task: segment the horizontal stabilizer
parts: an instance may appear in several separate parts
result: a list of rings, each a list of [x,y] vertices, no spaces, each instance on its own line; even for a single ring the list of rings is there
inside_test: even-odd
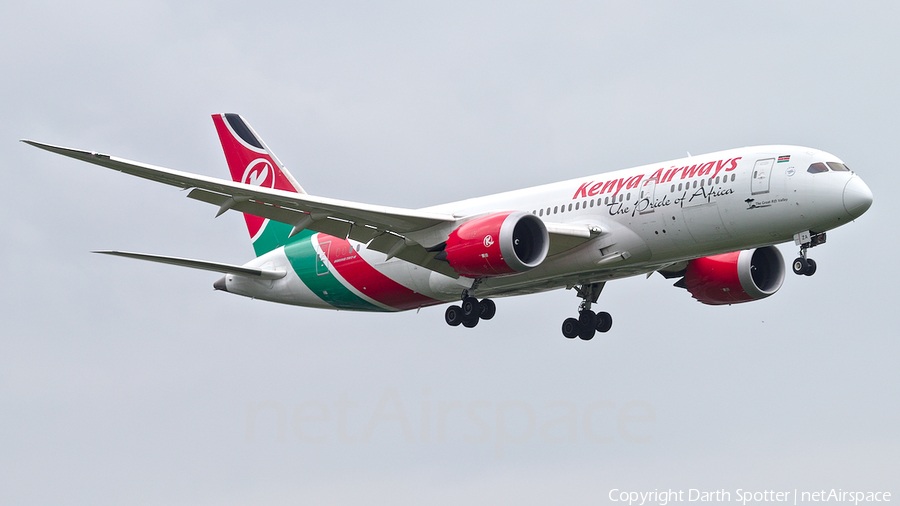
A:
[[[280,270],[271,270],[207,261],[166,256],[117,251],[94,251],[94,253],[98,253],[155,262],[215,272],[268,280],[283,278],[287,272]]]

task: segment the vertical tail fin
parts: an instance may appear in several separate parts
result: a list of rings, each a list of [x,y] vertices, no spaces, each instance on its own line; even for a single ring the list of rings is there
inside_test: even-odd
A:
[[[237,114],[225,113],[212,116],[232,178],[236,182],[299,193],[306,194],[304,190],[249,125]],[[288,240],[292,226],[244,213],[245,219],[255,252],[259,256],[285,244]]]

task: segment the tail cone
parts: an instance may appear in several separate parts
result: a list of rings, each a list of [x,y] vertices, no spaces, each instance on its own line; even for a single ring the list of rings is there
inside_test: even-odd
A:
[[[222,277],[213,284],[214,289],[227,292],[226,279],[226,277]]]

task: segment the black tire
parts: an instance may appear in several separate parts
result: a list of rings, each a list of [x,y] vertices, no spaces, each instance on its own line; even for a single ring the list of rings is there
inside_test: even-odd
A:
[[[594,336],[596,331],[594,327],[582,326],[578,334],[579,338],[585,341],[591,340]]]
[[[476,298],[472,297],[467,297],[463,299],[461,306],[462,312],[464,318],[468,318],[473,317],[477,319],[481,312],[481,308],[480,304]]]
[[[573,318],[567,318],[562,325],[562,332],[565,337],[571,339],[576,337],[579,333],[580,329],[580,325],[577,319]]]
[[[481,311],[480,318],[484,320],[488,320],[492,319],[495,315],[496,311],[496,306],[494,302],[490,299],[483,299],[480,303],[481,307]]]
[[[808,261],[802,257],[797,257],[792,264],[792,269],[795,274],[799,275],[803,275],[808,269]]]
[[[816,262],[812,259],[807,259],[807,269],[805,273],[803,273],[807,276],[812,276],[816,271],[817,267]]]
[[[463,321],[463,317],[462,312],[460,307],[455,305],[451,305],[446,309],[445,314],[445,322],[451,326],[458,326]]]
[[[597,312],[597,318],[596,331],[603,333],[607,332],[611,329],[613,321],[611,315],[607,312]]]
[[[480,319],[477,317],[464,317],[462,321],[462,325],[467,328],[471,328],[475,327],[478,323]]]
[[[597,324],[597,316],[591,311],[587,310],[583,310],[579,312],[578,321],[582,328],[594,329]]]

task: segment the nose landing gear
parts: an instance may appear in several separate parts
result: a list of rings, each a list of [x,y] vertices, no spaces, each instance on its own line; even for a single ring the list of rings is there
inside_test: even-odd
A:
[[[577,337],[583,340],[589,340],[593,338],[596,332],[604,333],[610,330],[612,323],[612,316],[607,312],[599,312],[595,313],[591,311],[591,305],[597,302],[605,282],[576,286],[577,294],[583,300],[579,307],[579,318],[567,318],[562,324],[562,332],[565,337],[571,339]]]
[[[795,244],[800,245],[800,256],[793,261],[792,265],[792,269],[795,274],[800,275],[812,276],[816,272],[817,266],[816,262],[807,256],[807,249],[822,244],[826,243],[826,233],[822,233],[814,234],[809,231],[805,231],[794,235]]]
[[[801,256],[795,259],[792,264],[792,269],[795,274],[800,275],[812,276],[816,272],[817,266],[816,262],[812,259],[806,257],[806,251],[802,249]]]

